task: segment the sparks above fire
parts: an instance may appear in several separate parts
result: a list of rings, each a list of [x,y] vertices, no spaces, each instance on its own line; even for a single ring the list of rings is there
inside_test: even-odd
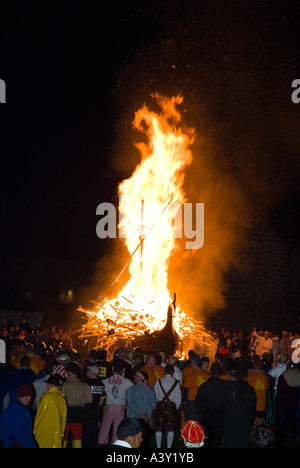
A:
[[[81,335],[83,339],[96,338],[96,348],[105,348],[111,356],[116,347],[124,343],[128,346],[139,347],[146,353],[167,347],[167,352],[182,355],[185,338],[199,344],[210,340],[200,321],[193,321],[175,302],[176,295],[168,289],[168,267],[170,258],[176,248],[176,236],[173,229],[178,229],[178,215],[181,207],[187,200],[183,190],[184,170],[193,160],[190,148],[194,140],[194,129],[183,130],[180,126],[181,116],[177,108],[184,101],[181,96],[169,98],[156,94],[152,97],[161,110],[158,112],[150,111],[146,105],[136,112],[133,124],[135,128],[147,137],[147,143],[135,144],[141,154],[141,161],[135,169],[131,177],[121,182],[118,189],[120,198],[120,221],[119,226],[121,242],[125,242],[129,255],[128,260],[113,282],[114,289],[119,283],[125,271],[129,272],[129,279],[125,285],[121,287],[115,297],[106,298],[92,310],[78,309],[86,314],[87,322],[84,326]]]

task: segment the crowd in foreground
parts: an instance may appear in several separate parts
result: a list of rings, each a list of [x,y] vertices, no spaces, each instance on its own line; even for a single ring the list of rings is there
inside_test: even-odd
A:
[[[212,333],[210,345],[189,350],[185,359],[165,355],[163,348],[147,355],[140,350],[122,346],[117,348],[110,360],[105,349],[92,349],[84,356],[74,349],[74,338],[69,330],[53,329],[50,334],[41,329],[33,331],[24,319],[19,326],[2,327],[0,338],[5,341],[7,354],[6,364],[0,364],[0,443],[2,447],[47,448],[59,448],[63,447],[86,448],[127,446],[136,448],[181,446],[213,448],[283,448],[298,447],[300,440],[300,355],[297,351],[300,336],[291,332],[270,332],[253,329],[248,336],[242,330],[234,334],[227,330]]]

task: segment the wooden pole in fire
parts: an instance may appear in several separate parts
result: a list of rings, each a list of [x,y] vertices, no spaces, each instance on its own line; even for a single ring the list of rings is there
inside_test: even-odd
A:
[[[121,276],[129,264],[133,256],[139,248],[141,245],[141,240],[133,252],[130,256],[129,260],[127,262],[120,273],[119,274],[115,279],[111,285],[112,286],[117,282],[118,282]],[[152,225],[145,236],[143,236],[143,242],[146,237],[147,237],[154,227],[158,221],[159,219],[166,210],[171,203],[173,199],[172,197],[162,211],[157,219]]]
[[[143,261],[143,245],[145,237],[143,233],[143,229],[144,227],[143,223],[144,213],[144,201],[142,198],[141,203],[141,218],[140,233],[139,240],[140,238],[141,252],[140,267],[142,273]]]

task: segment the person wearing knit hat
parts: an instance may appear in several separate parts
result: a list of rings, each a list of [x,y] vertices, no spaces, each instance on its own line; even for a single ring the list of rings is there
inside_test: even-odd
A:
[[[36,448],[37,446],[36,442],[32,435],[32,420],[31,415],[27,408],[29,405],[34,393],[33,388],[29,383],[22,383],[18,388],[16,394],[16,399],[11,402],[11,403],[3,412],[0,419],[0,440],[4,448]]]
[[[16,395],[18,399],[22,399],[27,397],[29,398],[28,403],[26,406],[29,404],[34,392],[33,391],[32,385],[31,385],[28,383],[22,383],[17,390]]]

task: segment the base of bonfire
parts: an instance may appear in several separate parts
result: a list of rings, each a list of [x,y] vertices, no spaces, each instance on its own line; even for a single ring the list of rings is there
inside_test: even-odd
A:
[[[159,350],[165,352],[167,356],[175,355],[181,358],[187,355],[187,351],[191,348],[195,349],[202,355],[206,347],[211,345],[211,336],[205,330],[200,321],[194,321],[183,313],[176,311],[176,324],[180,331],[180,335],[176,331],[174,326],[175,306],[175,301],[169,305],[167,312],[167,318],[163,320],[164,324],[160,329],[150,332],[147,326],[148,317],[133,310],[128,307],[121,307],[119,303],[112,304],[107,298],[95,311],[88,311],[80,307],[78,310],[84,313],[88,321],[83,327],[79,338],[88,343],[88,349],[98,349],[102,348],[106,350],[109,358],[113,356],[115,350],[121,346],[125,346],[129,349],[134,349],[138,348],[141,353],[145,355],[155,353]],[[114,309],[114,317],[109,314],[108,308]],[[101,315],[98,311],[102,311]]]
[[[139,348],[142,354],[148,354],[157,352],[157,350],[162,350],[169,356],[174,354],[176,350],[181,344],[179,336],[174,329],[173,324],[173,308],[171,304],[168,309],[167,316],[167,321],[165,326],[160,330],[154,332],[150,334],[134,338],[131,345],[135,348]]]

